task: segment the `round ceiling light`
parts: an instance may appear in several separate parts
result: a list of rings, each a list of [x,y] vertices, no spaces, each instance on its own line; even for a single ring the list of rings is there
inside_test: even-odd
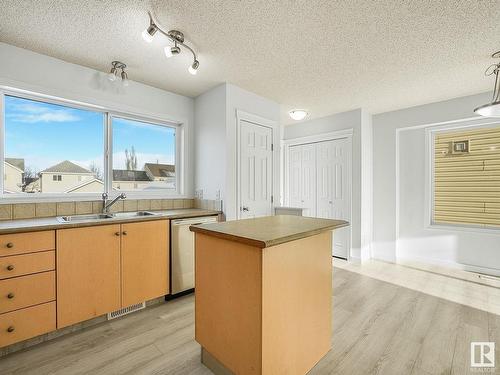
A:
[[[297,109],[289,111],[289,115],[293,120],[300,121],[306,118],[308,114],[308,113],[306,110],[302,109]]]

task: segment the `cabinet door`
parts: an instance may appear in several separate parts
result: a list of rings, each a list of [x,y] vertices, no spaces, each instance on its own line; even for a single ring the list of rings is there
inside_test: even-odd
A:
[[[121,307],[120,298],[120,224],[81,228],[57,230],[57,248],[56,252],[57,264],[57,316],[58,328],[64,327],[85,320],[116,310]]]
[[[122,308],[130,305],[165,295],[169,293],[169,225],[168,220],[160,220],[154,221],[122,224],[122,238],[121,259],[122,281]]]

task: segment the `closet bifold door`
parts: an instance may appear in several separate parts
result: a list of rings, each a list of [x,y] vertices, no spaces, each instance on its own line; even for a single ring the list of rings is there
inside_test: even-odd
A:
[[[316,170],[316,143],[302,145],[301,164],[301,194],[302,208],[304,208],[303,215],[304,216],[316,217],[316,187],[317,183],[316,178],[317,175]]]
[[[316,188],[317,196],[317,217],[324,218],[333,218],[333,202],[334,178],[335,169],[334,158],[334,141],[317,142],[317,180],[316,178],[317,184]]]

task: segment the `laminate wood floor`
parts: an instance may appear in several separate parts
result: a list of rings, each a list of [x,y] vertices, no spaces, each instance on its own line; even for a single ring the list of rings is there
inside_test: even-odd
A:
[[[344,269],[334,267],[334,287],[333,332],[332,349],[309,374],[378,374],[382,375],[427,374],[464,374],[473,373],[469,366],[471,341],[497,341],[497,372],[489,372],[500,374],[500,316],[495,314],[424,293]],[[0,374],[61,374],[65,375],[80,374],[174,374],[211,375],[210,371],[200,363],[200,347],[194,340],[194,296],[187,296],[119,319],[101,324],[7,356],[0,359]]]

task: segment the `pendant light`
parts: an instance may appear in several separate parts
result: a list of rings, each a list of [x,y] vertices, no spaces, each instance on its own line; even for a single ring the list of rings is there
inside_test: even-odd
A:
[[[491,103],[486,104],[478,107],[474,109],[474,112],[482,116],[489,117],[500,117],[500,78],[499,74],[500,66],[500,62],[495,64],[490,65],[485,72],[485,76],[495,75],[495,84]],[[492,55],[493,58],[500,58],[500,50]]]

